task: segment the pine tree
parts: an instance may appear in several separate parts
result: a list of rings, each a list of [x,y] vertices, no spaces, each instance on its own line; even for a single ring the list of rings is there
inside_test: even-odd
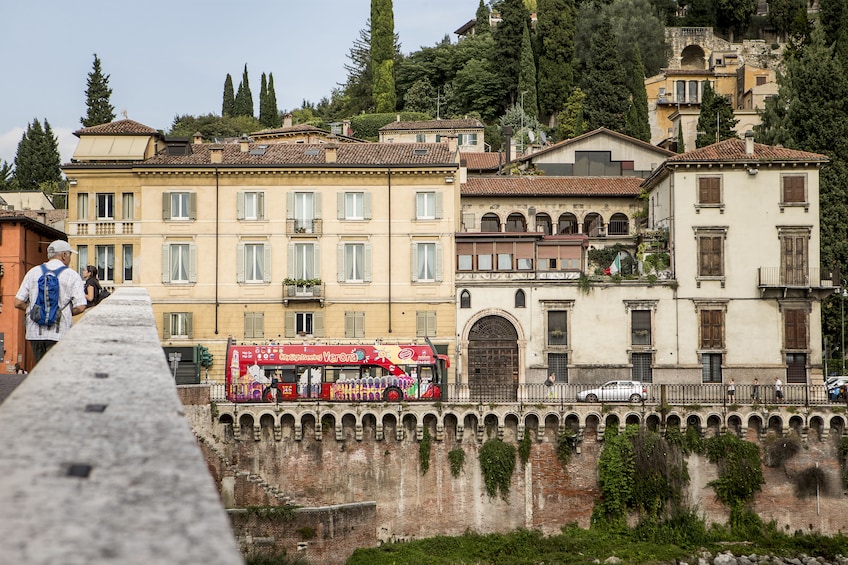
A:
[[[716,94],[708,82],[704,88],[697,127],[696,147],[700,148],[723,140],[737,137],[734,129],[738,121],[734,116],[730,103],[722,96]]]
[[[233,83],[231,75],[228,73],[226,76],[223,95],[222,110],[222,117],[231,117],[235,115],[235,99]]]
[[[251,91],[249,85],[249,80],[248,76],[247,65],[245,64],[242,81],[239,84],[235,99],[234,108],[234,116],[243,116],[254,117],[254,105]]]
[[[573,0],[539,0],[538,5],[536,33],[539,52],[538,57],[538,95],[540,114],[545,117],[552,117],[564,108],[574,86],[573,69],[575,22],[576,14]]]
[[[557,140],[563,140],[575,137],[585,132],[586,128],[583,111],[583,103],[585,98],[585,94],[580,88],[575,87],[566,101],[564,108],[557,116],[557,125],[556,136]]]
[[[504,0],[499,4],[501,21],[495,29],[493,35],[495,42],[495,62],[501,76],[504,102],[509,106],[514,105],[518,100],[518,84],[521,67],[521,58],[524,27],[529,23],[529,14],[522,0]]]
[[[529,116],[538,117],[538,111],[536,77],[536,67],[533,54],[528,26],[525,25],[522,39],[521,56],[521,62],[518,85],[519,95],[524,112]]]
[[[36,118],[27,128],[18,145],[15,161],[15,174],[19,187],[23,190],[39,189],[44,183],[58,183],[61,179],[61,162],[58,147],[58,142],[48,122],[44,120],[44,128]]]
[[[103,75],[101,67],[101,62],[96,53],[94,55],[93,70],[88,74],[86,94],[86,98],[87,112],[86,116],[81,118],[81,122],[84,127],[89,127],[112,122],[115,117],[114,108],[110,102],[112,91],[108,86],[110,75]]]
[[[263,72],[261,76],[261,84],[259,98],[259,120],[261,124],[267,128],[271,127],[269,120],[268,95],[267,80],[267,75]]]
[[[630,74],[630,107],[626,118],[627,134],[632,137],[650,143],[651,135],[648,113],[647,93],[644,84],[645,73],[638,44],[634,44],[632,57],[633,63],[633,68]]]
[[[373,96],[377,113],[394,112],[397,105],[397,97],[395,88],[394,67],[394,25],[392,0],[371,0],[371,46],[372,80]]]
[[[282,121],[277,103],[274,84],[273,73],[269,73],[268,86],[268,94],[267,92],[268,99],[269,117],[270,127],[281,127]]]
[[[484,2],[484,0],[480,0],[478,8],[476,13],[475,32],[477,35],[491,32],[490,31],[490,11],[488,7]]]
[[[591,39],[591,50],[583,86],[586,96],[583,107],[585,120],[589,129],[593,130],[602,127],[624,133],[626,125],[625,117],[629,106],[629,92],[624,68],[622,64],[608,18],[603,18]]]

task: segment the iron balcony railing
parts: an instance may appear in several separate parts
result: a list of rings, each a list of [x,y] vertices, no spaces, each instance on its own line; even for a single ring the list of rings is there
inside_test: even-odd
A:
[[[758,284],[760,287],[787,288],[832,288],[834,285],[829,273],[822,274],[820,268],[798,269],[788,269],[781,267],[758,267]]]

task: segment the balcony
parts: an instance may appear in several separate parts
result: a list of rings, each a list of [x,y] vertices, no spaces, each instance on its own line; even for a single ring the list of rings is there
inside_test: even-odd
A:
[[[140,228],[136,226],[138,222],[131,220],[120,221],[108,220],[99,220],[90,222],[85,221],[75,222],[70,222],[68,233],[71,235],[95,235],[102,236],[131,235],[140,234]]]
[[[301,219],[288,219],[286,222],[286,234],[290,236],[310,236],[321,235],[323,227],[321,219],[309,219],[305,220]]]
[[[813,295],[819,299],[831,294],[836,290],[829,273],[822,274],[819,268],[812,268],[805,270],[792,270],[780,267],[759,267],[758,272],[758,285],[763,298],[774,298],[792,296],[804,296]]]
[[[324,290],[324,283],[319,279],[285,279],[283,282],[283,303],[287,306],[289,301],[304,302],[317,301],[323,306],[325,293]]]

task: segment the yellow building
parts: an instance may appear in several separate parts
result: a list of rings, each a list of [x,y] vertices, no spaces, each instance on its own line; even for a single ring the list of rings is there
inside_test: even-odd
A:
[[[455,351],[454,249],[453,234],[459,227],[459,155],[456,144],[250,143],[207,144],[165,139],[152,129],[127,119],[77,131],[80,142],[71,162],[63,167],[70,186],[68,228],[69,242],[79,250],[80,268],[89,263],[98,266],[105,286],[141,285],[149,291],[166,353],[182,354],[177,371],[195,372],[196,344],[208,346],[216,361],[221,361],[228,336],[239,342],[315,340],[348,341],[410,341],[429,337],[444,354]],[[215,362],[207,374],[210,380],[223,380],[223,362]]]

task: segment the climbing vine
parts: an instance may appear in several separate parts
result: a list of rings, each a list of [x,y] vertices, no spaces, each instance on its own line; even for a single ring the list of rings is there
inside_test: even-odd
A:
[[[448,454],[448,458],[449,460],[451,473],[454,478],[458,477],[464,466],[465,460],[465,453],[463,449],[459,448],[453,448]]]
[[[755,493],[760,490],[764,482],[759,449],[756,444],[739,439],[735,434],[723,434],[704,441],[704,451],[709,460],[718,466],[719,478],[707,484],[713,487],[719,500],[731,509],[732,515],[738,515],[745,505],[753,500]]]
[[[429,469],[430,464],[431,442],[431,436],[428,428],[424,427],[422,440],[419,446],[419,462],[422,475],[426,474]]]
[[[489,497],[494,498],[498,493],[505,501],[508,495],[510,483],[515,467],[516,450],[514,446],[497,439],[490,439],[483,444],[479,452],[479,460],[486,490]]]
[[[519,444],[518,451],[519,455],[522,465],[526,465],[529,459],[531,448],[532,443],[530,438],[529,431],[525,429],[523,437]]]
[[[572,445],[574,437],[574,432],[569,428],[563,432],[558,434],[557,441],[557,458],[564,468],[569,463],[572,452]]]

